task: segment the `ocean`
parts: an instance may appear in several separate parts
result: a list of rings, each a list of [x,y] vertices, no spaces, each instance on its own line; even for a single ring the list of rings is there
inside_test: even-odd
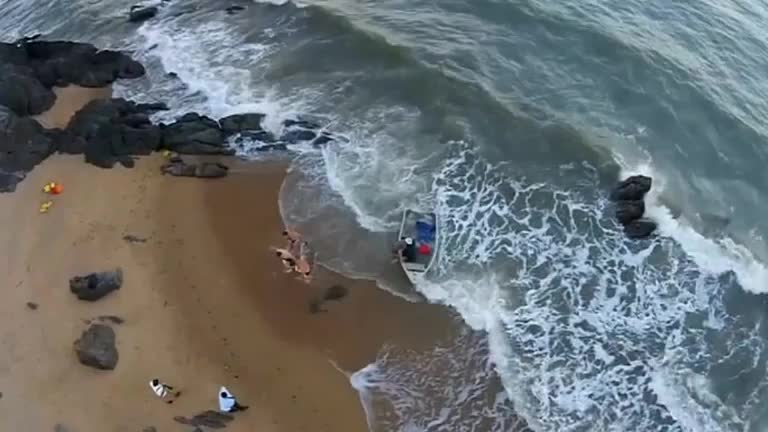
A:
[[[372,431],[520,431],[527,427],[536,432],[629,431],[768,431],[768,300],[768,219],[759,216],[768,210],[768,81],[763,76],[768,67],[768,4],[754,1],[522,0],[320,0],[269,2],[198,0],[164,1],[157,17],[140,25],[125,23],[128,5],[118,0],[0,0],[0,28],[5,40],[41,32],[49,38],[71,39],[130,52],[148,67],[148,79],[116,83],[116,94],[142,101],[166,101],[172,109],[157,116],[162,121],[191,110],[216,117],[239,112],[267,112],[267,127],[278,129],[283,119],[302,116],[343,138],[323,148],[296,147],[291,151],[292,169],[281,191],[281,210],[286,221],[305,231],[323,265],[353,277],[376,280],[380,288],[415,301],[420,297],[455,308],[468,327],[454,340],[437,342],[432,350],[414,352],[387,345],[373,364],[351,375],[350,384],[358,390]],[[389,249],[403,208],[434,209],[439,214],[441,246],[434,269],[413,288],[391,272]],[[640,173],[654,178],[646,213],[659,224],[658,235],[650,240],[628,241],[613,218],[607,193],[622,176]],[[287,157],[258,151],[259,141],[232,142],[242,156],[258,159]],[[230,16],[223,9],[236,3],[246,9]]]

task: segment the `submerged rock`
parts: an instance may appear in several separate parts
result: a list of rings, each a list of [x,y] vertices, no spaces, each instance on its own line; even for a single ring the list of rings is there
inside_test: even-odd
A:
[[[238,5],[235,5],[225,8],[226,13],[230,15],[232,15],[236,13],[245,9],[245,7],[243,6]]]
[[[235,152],[226,146],[225,135],[221,129],[218,122],[208,117],[193,113],[188,113],[183,116],[173,123],[162,128],[163,132],[163,146],[169,150],[182,154],[213,155],[231,155]]]
[[[77,296],[79,300],[92,301],[99,300],[111,292],[120,289],[123,279],[122,269],[118,269],[112,271],[93,273],[83,276],[77,276],[72,278],[69,283],[71,292]]]
[[[258,131],[262,130],[262,122],[265,116],[264,114],[256,113],[248,113],[244,114],[236,114],[224,117],[219,120],[221,128],[225,134],[230,135],[247,131]]]
[[[641,200],[637,200],[635,201],[618,201],[616,204],[616,209],[615,214],[617,219],[622,225],[626,225],[633,221],[641,218],[645,211],[645,203]]]
[[[647,192],[651,189],[652,183],[652,179],[649,177],[641,175],[636,175],[629,177],[618,184],[611,193],[611,199],[615,201],[633,201],[642,200]]]
[[[75,341],[74,348],[81,364],[101,370],[113,370],[117,365],[119,356],[115,344],[116,337],[113,329],[107,325],[99,324],[94,324],[84,331],[79,339]]]
[[[153,6],[149,7],[144,7],[136,5],[131,7],[129,14],[129,22],[142,22],[154,17],[158,12],[158,8]]]
[[[624,227],[624,231],[627,237],[633,239],[644,239],[649,237],[655,231],[657,227],[656,223],[650,220],[646,219],[640,219],[631,222]]]

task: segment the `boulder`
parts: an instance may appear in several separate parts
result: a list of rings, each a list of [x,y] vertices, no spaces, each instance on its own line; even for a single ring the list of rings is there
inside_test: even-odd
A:
[[[635,220],[624,226],[624,230],[625,234],[628,238],[635,239],[643,239],[647,238],[654,232],[657,227],[656,223],[650,220],[646,219],[638,219],[640,220]]]
[[[315,139],[316,135],[314,131],[302,129],[296,129],[294,130],[289,130],[283,133],[280,140],[290,144],[295,144],[301,142],[311,141]]]
[[[6,193],[15,191],[17,184],[24,180],[26,176],[24,172],[7,173],[0,170],[0,192]]]
[[[615,201],[633,201],[642,200],[647,192],[651,189],[652,183],[652,179],[649,177],[641,175],[636,175],[629,177],[618,184],[611,193],[611,199]]]
[[[118,269],[112,271],[93,273],[83,276],[77,276],[70,279],[69,283],[71,292],[77,296],[79,300],[92,301],[99,300],[111,292],[120,289],[123,279],[122,269]]]
[[[639,219],[643,216],[645,209],[645,203],[641,200],[637,200],[633,201],[617,201],[615,213],[617,219],[622,225],[626,225],[635,220]]]
[[[116,338],[114,330],[109,326],[102,324],[94,324],[84,331],[79,339],[75,341],[74,346],[75,351],[81,364],[101,370],[112,370],[116,367],[119,357],[115,344]]]
[[[53,91],[43,85],[34,75],[31,69],[25,67],[0,64],[0,104],[10,108],[16,115],[23,116],[40,114],[52,107],[55,101],[56,97]]]
[[[151,7],[143,7],[136,5],[131,7],[128,21],[136,23],[138,22],[142,22],[154,17],[158,12],[158,8],[153,6]]]
[[[216,178],[225,177],[228,173],[228,168],[225,164],[210,162],[204,162],[197,164],[189,164],[180,159],[174,159],[161,167],[162,173],[174,176],[205,178]]]
[[[245,131],[241,133],[239,138],[235,141],[240,142],[244,140],[259,141],[265,143],[273,143],[277,141],[273,134],[271,132],[263,130],[258,131]]]
[[[264,114],[256,113],[248,113],[244,114],[236,114],[224,117],[219,120],[220,127],[226,135],[230,135],[247,131],[258,131],[262,130],[261,123],[265,116]]]
[[[52,140],[45,134],[43,128],[34,120],[27,117],[21,118],[7,108],[0,105],[0,173],[5,173],[6,181],[18,176],[18,172],[27,172],[55,151]]]
[[[196,113],[188,113],[183,116],[173,123],[162,128],[163,134],[162,142],[164,147],[172,151],[182,154],[213,155],[231,155],[235,152],[228,148],[225,141],[225,133],[219,128],[219,123],[214,120]]]

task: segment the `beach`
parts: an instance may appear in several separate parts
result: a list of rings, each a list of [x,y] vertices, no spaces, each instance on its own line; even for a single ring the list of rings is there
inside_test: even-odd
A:
[[[159,174],[164,158],[157,154],[138,160],[134,169],[101,169],[83,163],[81,156],[54,155],[32,171],[15,193],[0,195],[0,244],[5,252],[0,277],[6,294],[0,306],[0,430],[51,431],[57,423],[72,431],[137,431],[152,425],[160,431],[193,429],[174,422],[174,416],[192,416],[209,409],[217,410],[217,389],[224,384],[250,410],[236,414],[227,431],[367,431],[366,419],[357,392],[350,386],[349,375],[373,361],[383,345],[426,347],[456,331],[456,320],[444,307],[406,302],[365,281],[351,280],[318,268],[310,285],[285,272],[269,246],[282,246],[282,222],[278,209],[278,193],[288,165],[282,162],[255,163],[226,159],[233,172],[227,178],[211,180],[168,177]],[[98,371],[79,364],[72,345],[91,320],[104,315],[121,317],[123,324],[110,324],[116,332],[119,361],[114,371]],[[70,277],[120,267],[124,273],[123,288],[94,303],[78,300],[67,288]],[[183,391],[174,404],[165,404],[153,394],[147,382],[156,377]],[[323,304],[322,311],[313,313],[308,306],[332,285],[343,285],[349,293],[345,298]],[[50,198],[40,190],[50,180],[64,185],[63,194]],[[48,214],[38,213],[39,204],[49,199],[54,202]],[[62,98],[51,111],[60,114]]]

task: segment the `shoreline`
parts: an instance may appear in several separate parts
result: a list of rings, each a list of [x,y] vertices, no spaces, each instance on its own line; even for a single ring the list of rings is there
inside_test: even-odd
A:
[[[0,243],[9,251],[2,284],[14,288],[0,307],[2,317],[0,371],[0,430],[51,430],[57,423],[76,430],[140,430],[151,425],[161,430],[180,428],[173,416],[191,416],[216,407],[215,391],[225,384],[251,410],[238,414],[226,430],[237,431],[360,431],[368,428],[360,398],[342,370],[350,374],[373,362],[385,343],[426,348],[457,329],[456,317],[444,306],[410,303],[376,287],[374,282],[349,279],[319,267],[310,286],[285,274],[268,246],[281,244],[282,222],[276,202],[287,164],[225,160],[238,170],[226,178],[214,180],[165,177],[158,171],[163,159],[158,155],[140,158],[133,169],[101,169],[83,163],[80,156],[53,155],[32,171],[14,194],[0,194],[0,219],[8,229],[0,233]],[[120,359],[115,371],[95,371],[77,363],[71,344],[87,326],[83,321],[101,315],[117,315],[126,321],[114,327]],[[124,287],[95,303],[81,302],[68,292],[67,281],[72,276],[118,266],[125,272]],[[183,390],[183,396],[170,407],[155,398],[146,383],[155,376]],[[310,313],[308,304],[335,283],[348,289],[348,297],[323,305],[327,312]],[[50,180],[61,182],[66,189],[46,215],[36,211],[41,201],[51,199],[40,192],[41,185]],[[148,239],[145,243],[127,243],[125,234]],[[25,308],[25,302],[36,302],[40,309]]]

